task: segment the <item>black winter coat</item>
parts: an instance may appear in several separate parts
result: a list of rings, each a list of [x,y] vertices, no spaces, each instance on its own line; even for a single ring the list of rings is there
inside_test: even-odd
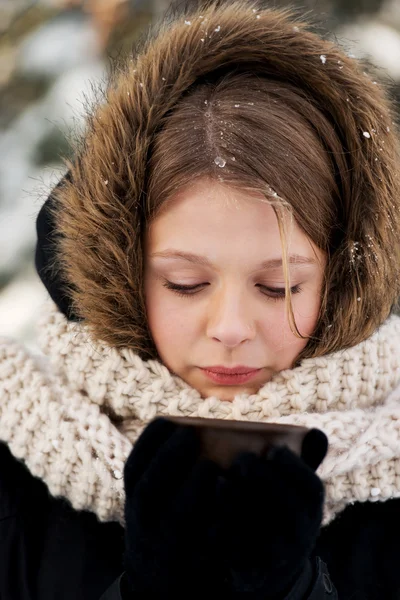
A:
[[[44,483],[31,475],[25,466],[13,457],[5,444],[0,442],[0,600],[126,600],[131,597],[126,590],[123,574],[123,528],[117,523],[100,523],[92,513],[74,510],[65,499],[51,497]],[[400,499],[379,503],[358,503],[348,507],[327,527],[322,529],[311,565],[311,569],[284,600],[400,600],[400,580],[397,569],[400,562]],[[296,590],[304,587],[308,590],[300,595]]]

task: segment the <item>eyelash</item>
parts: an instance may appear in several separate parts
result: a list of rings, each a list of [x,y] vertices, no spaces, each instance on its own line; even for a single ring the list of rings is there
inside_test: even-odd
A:
[[[163,286],[171,290],[179,296],[184,297],[192,296],[199,292],[205,284],[199,284],[195,286],[185,286],[181,285],[165,280]],[[265,286],[260,285],[260,287],[271,292],[268,294],[262,293],[270,299],[276,301],[283,300],[286,296],[284,288],[269,288]],[[294,294],[301,292],[300,283],[291,288],[291,293]]]

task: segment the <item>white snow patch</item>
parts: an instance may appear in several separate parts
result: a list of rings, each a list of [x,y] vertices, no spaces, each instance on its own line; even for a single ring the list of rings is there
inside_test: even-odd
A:
[[[226,160],[219,156],[214,159],[214,163],[218,166],[222,168],[225,167],[226,163]]]

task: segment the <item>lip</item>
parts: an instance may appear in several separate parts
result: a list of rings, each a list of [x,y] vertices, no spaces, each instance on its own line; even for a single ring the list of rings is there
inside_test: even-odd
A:
[[[238,365],[234,367],[226,367],[219,365],[215,366],[207,366],[202,368],[213,373],[231,375],[246,374],[251,372],[260,370],[259,368],[255,368],[247,366]]]
[[[239,366],[231,368],[220,366],[213,367],[205,367],[201,369],[207,377],[217,383],[228,385],[236,385],[245,383],[255,377],[261,370],[260,368],[255,369],[251,367]]]

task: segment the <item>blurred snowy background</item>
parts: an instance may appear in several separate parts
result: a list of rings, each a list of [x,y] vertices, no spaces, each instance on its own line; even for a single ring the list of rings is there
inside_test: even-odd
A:
[[[0,335],[12,336],[35,348],[33,320],[47,295],[34,269],[35,225],[36,216],[50,189],[64,173],[61,157],[71,154],[70,141],[72,133],[79,131],[83,121],[83,105],[92,95],[91,83],[106,79],[110,58],[128,51],[138,34],[150,21],[158,18],[168,6],[168,0],[0,0]],[[378,67],[381,78],[390,80],[393,93],[400,103],[400,0],[304,0],[298,5],[313,12],[326,29],[354,56],[366,56]],[[282,0],[275,0],[270,4],[276,6],[290,4]]]

